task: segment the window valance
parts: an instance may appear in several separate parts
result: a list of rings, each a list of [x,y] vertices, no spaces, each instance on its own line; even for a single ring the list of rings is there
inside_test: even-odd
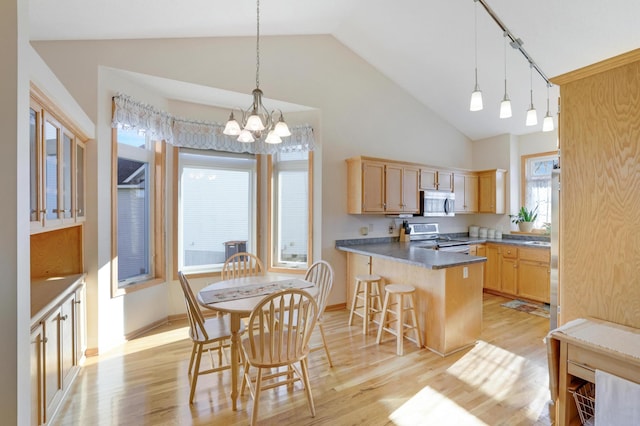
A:
[[[290,126],[291,136],[283,139],[281,144],[268,144],[261,140],[251,143],[244,143],[237,141],[236,137],[223,135],[224,125],[218,123],[198,121],[175,117],[150,105],[139,102],[124,94],[119,94],[113,97],[114,109],[112,120],[112,127],[122,126],[149,132],[157,139],[161,139],[175,146],[199,149],[210,149],[230,152],[260,154],[272,154],[278,152],[311,151],[315,148],[313,128],[309,125]]]

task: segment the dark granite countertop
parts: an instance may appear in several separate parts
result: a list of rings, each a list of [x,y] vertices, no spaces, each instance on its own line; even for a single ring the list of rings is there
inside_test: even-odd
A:
[[[336,240],[336,249],[347,252],[351,252],[368,256],[378,257],[432,269],[442,269],[486,261],[485,257],[433,250],[424,247],[430,244],[424,241],[398,242],[398,237],[383,237],[383,238],[340,240]],[[549,248],[548,238],[539,238],[523,237],[495,239],[480,238],[451,234],[451,238],[460,241],[465,241],[469,244],[476,244],[493,243],[545,249]]]
[[[420,247],[426,244],[414,242],[389,242],[365,244],[339,245],[337,240],[336,247],[339,250],[370,256],[382,258],[431,269],[441,269],[476,263],[485,262],[486,258],[482,257],[450,252],[446,252]]]

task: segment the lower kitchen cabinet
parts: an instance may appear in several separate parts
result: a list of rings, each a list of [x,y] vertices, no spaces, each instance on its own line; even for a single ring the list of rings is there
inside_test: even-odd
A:
[[[84,283],[79,282],[69,288],[45,309],[45,313],[40,318],[33,318],[31,332],[31,390],[32,394],[31,403],[31,425],[45,425],[50,424],[79,370],[79,366],[83,359],[86,342],[85,333],[84,294]]]
[[[550,250],[529,248],[522,248],[520,251],[520,258],[518,272],[518,292],[520,296],[540,302],[549,303],[550,299]]]
[[[490,243],[486,245],[484,256],[488,258],[485,266],[484,289],[511,297],[518,297],[545,303],[550,303],[550,277],[549,273],[550,263],[550,251],[546,248],[515,247],[512,245]]]
[[[500,262],[500,246],[493,244],[487,244],[485,249],[487,261],[485,264],[484,281],[484,288],[497,291],[501,291]]]
[[[501,291],[506,294],[511,295],[517,295],[518,291],[518,285],[517,281],[518,275],[517,271],[518,265],[518,248],[507,246],[502,246],[500,249],[500,260],[501,264],[500,268],[501,284]]]

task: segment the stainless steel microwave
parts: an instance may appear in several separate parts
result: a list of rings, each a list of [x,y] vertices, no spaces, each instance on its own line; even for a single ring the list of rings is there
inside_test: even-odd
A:
[[[420,191],[420,215],[429,217],[446,216],[455,216],[455,194],[451,192],[437,191]]]

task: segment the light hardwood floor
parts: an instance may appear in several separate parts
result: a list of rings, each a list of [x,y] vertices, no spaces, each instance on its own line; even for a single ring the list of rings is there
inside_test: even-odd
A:
[[[344,310],[326,312],[325,327],[335,367],[329,368],[323,351],[312,352],[309,361],[311,384],[317,415],[311,419],[303,390],[297,384],[293,390],[284,387],[263,392],[260,404],[260,424],[271,425],[550,425],[547,358],[543,339],[548,330],[548,319],[499,306],[508,299],[484,294],[482,337],[474,347],[444,358],[405,340],[405,355],[398,358],[393,335],[377,346],[375,329],[364,337],[360,323],[347,327],[348,312]],[[59,425],[246,425],[249,421],[252,402],[248,393],[240,397],[238,411],[232,411],[229,397],[230,371],[200,377],[193,405],[188,404],[189,388],[187,370],[191,346],[185,322],[166,324],[106,354],[88,359],[54,423]]]

